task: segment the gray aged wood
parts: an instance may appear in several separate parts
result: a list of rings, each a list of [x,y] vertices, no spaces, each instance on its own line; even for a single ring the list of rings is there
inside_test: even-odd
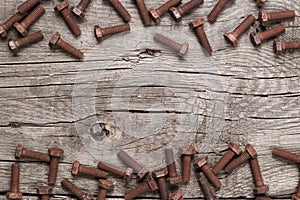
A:
[[[74,38],[60,17],[55,14],[53,8],[57,1],[41,1],[47,13],[30,28],[30,32],[42,29],[46,38],[41,42],[21,50],[18,56],[13,57],[9,51],[6,40],[0,41],[0,133],[1,137],[0,160],[0,199],[5,199],[4,194],[9,190],[10,166],[15,160],[14,151],[17,144],[22,143],[26,146],[45,153],[50,146],[64,147],[65,155],[59,168],[58,181],[65,177],[70,178],[80,186],[96,194],[98,189],[96,180],[85,177],[71,177],[70,171],[72,162],[76,159],[89,166],[96,166],[98,159],[110,161],[116,164],[120,164],[115,154],[119,147],[137,155],[140,162],[144,162],[152,169],[161,166],[165,161],[160,150],[167,145],[176,144],[186,145],[190,143],[195,145],[199,152],[208,154],[211,166],[223,155],[230,140],[244,145],[250,142],[257,149],[264,179],[270,188],[269,195],[278,199],[289,199],[296,189],[299,173],[297,166],[272,157],[271,150],[275,145],[300,154],[300,136],[299,131],[300,110],[299,51],[288,52],[280,56],[275,56],[272,51],[272,40],[265,43],[257,50],[249,43],[248,32],[241,37],[238,47],[232,48],[223,38],[222,34],[233,29],[244,18],[251,13],[257,16],[258,11],[254,1],[237,0],[224,10],[215,24],[205,24],[205,29],[214,50],[212,57],[207,57],[199,45],[194,33],[188,29],[187,23],[194,19],[206,16],[215,4],[214,0],[208,0],[198,9],[187,16],[177,25],[168,14],[164,16],[160,25],[147,28],[143,28],[135,6],[131,0],[122,1],[132,16],[131,32],[108,38],[100,44],[95,40],[93,30],[94,25],[108,26],[122,23],[121,19],[106,1],[93,1],[87,10],[85,19],[79,23],[83,34],[78,39]],[[238,199],[253,198],[252,192],[253,184],[249,165],[244,165],[230,175],[221,174],[222,188],[215,194],[225,199]],[[20,189],[25,194],[25,199],[36,199],[36,186],[47,182],[48,165],[30,160],[21,159],[21,182]],[[296,19],[284,22],[287,32],[279,38],[286,40],[299,40],[299,25],[300,1],[282,1],[268,0],[265,8],[273,11],[291,9],[296,9]],[[153,41],[152,37],[155,32],[163,33],[182,42],[186,40],[192,45],[186,59],[180,60],[169,50]],[[60,50],[51,50],[48,46],[48,40],[54,31],[61,32],[64,39],[85,52],[85,59],[83,63],[77,61],[65,54]],[[94,119],[112,126],[112,133],[104,139],[105,144],[90,138],[89,131]],[[182,186],[185,198],[198,199],[204,198],[193,173],[189,185]],[[0,7],[0,20],[3,21],[14,13],[21,0],[4,0]],[[116,182],[116,186],[110,197],[120,198],[123,194],[135,185],[135,180],[128,186],[121,180],[111,177]],[[69,195],[68,191],[62,189],[58,183],[54,190],[54,197],[58,199]],[[148,7],[157,7],[161,1],[148,1]],[[9,37],[17,38],[16,31],[9,31]],[[150,193],[143,197],[159,198],[157,194]],[[156,51],[154,55],[147,54],[147,49]],[[70,0],[70,5],[76,5],[78,1]]]

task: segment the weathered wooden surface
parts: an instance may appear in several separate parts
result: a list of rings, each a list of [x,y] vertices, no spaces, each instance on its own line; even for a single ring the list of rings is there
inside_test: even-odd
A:
[[[57,1],[42,1],[47,13],[31,27],[31,31],[42,29],[45,34],[45,40],[21,51],[16,58],[9,53],[6,40],[0,41],[0,133],[1,137],[0,160],[0,194],[4,195],[9,188],[10,166],[15,160],[13,151],[19,142],[33,149],[45,152],[48,147],[56,146],[65,148],[65,156],[60,167],[58,181],[65,177],[70,178],[71,163],[76,159],[90,166],[95,166],[99,159],[117,161],[115,154],[117,148],[122,148],[134,153],[152,169],[165,162],[161,159],[155,159],[165,145],[193,143],[201,153],[208,153],[212,166],[226,150],[226,145],[231,139],[243,145],[252,143],[259,152],[259,159],[266,184],[270,187],[270,196],[279,199],[289,199],[296,189],[299,173],[297,166],[272,157],[271,152],[272,147],[279,146],[300,154],[299,120],[300,116],[299,51],[289,52],[281,56],[273,56],[271,40],[257,50],[251,45],[247,34],[243,35],[237,48],[230,47],[221,34],[232,29],[250,13],[257,15],[258,11],[254,1],[237,0],[221,14],[217,22],[212,25],[206,24],[205,29],[214,49],[213,57],[207,57],[198,44],[197,40],[186,24],[193,19],[206,16],[215,4],[214,0],[208,0],[198,9],[183,19],[178,25],[167,14],[160,25],[147,28],[142,27],[137,11],[132,1],[124,0],[123,3],[132,15],[131,32],[112,37],[98,44],[93,35],[93,28],[97,23],[106,26],[123,23],[106,1],[94,1],[87,10],[86,17],[80,24],[82,34],[77,40],[73,37],[60,17],[52,10]],[[223,185],[217,196],[226,199],[238,199],[253,198],[252,193],[253,184],[249,166],[245,165],[229,175],[220,175]],[[35,199],[36,186],[47,181],[48,165],[26,160],[20,160],[22,177],[20,189],[28,199]],[[155,32],[166,33],[181,41],[188,40],[192,46],[185,60],[180,60],[162,46],[152,41],[152,37]],[[120,126],[127,135],[122,134],[120,128],[104,141],[112,147],[93,146],[96,142],[86,142],[84,138],[95,119],[113,126]],[[76,61],[59,50],[52,51],[48,46],[48,40],[54,31],[60,31],[64,39],[85,52],[86,57],[83,63]],[[265,7],[269,10],[295,9],[298,16],[300,12],[300,1],[281,1],[269,0]],[[21,0],[5,0],[0,6],[0,16],[1,22],[14,13]],[[287,26],[286,34],[280,37],[287,40],[299,39],[299,16],[295,19],[283,23]],[[193,174],[190,184],[182,187],[186,198],[199,198],[203,196]],[[80,186],[96,193],[98,189],[96,180],[87,178],[76,177],[72,179]],[[125,186],[124,182],[118,180],[114,192],[109,196],[119,198],[135,183]],[[70,194],[58,185],[54,189],[54,197],[60,198]],[[149,135],[134,138],[133,129],[150,131]],[[144,85],[148,87],[139,87],[128,96],[126,92],[129,87]],[[147,1],[148,8],[158,6],[160,1]],[[216,129],[216,143],[208,144],[214,137],[214,124],[222,129]],[[146,49],[162,50],[153,56],[146,53]],[[129,118],[140,126],[126,124]],[[157,194],[150,193],[144,196],[158,198]],[[196,126],[189,129],[191,124],[190,118],[195,121]],[[9,36],[16,38],[16,33],[12,30]],[[131,110],[130,114],[126,116],[126,110]],[[146,159],[143,153],[150,153]],[[72,5],[79,3],[71,0]],[[91,102],[94,109],[90,110]],[[153,127],[156,123],[161,126]],[[81,128],[87,132],[80,132]]]

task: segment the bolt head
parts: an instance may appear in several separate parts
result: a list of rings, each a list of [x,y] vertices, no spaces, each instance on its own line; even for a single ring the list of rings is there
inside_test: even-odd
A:
[[[247,144],[245,148],[248,153],[251,157],[252,158],[257,158],[257,153],[253,146],[249,144]]]
[[[20,144],[16,147],[15,153],[15,157],[17,158],[21,158],[22,157],[22,153],[24,148],[24,145]]]
[[[198,158],[193,162],[195,163],[193,163],[195,167],[201,168],[205,165],[207,164],[207,160],[206,156],[202,156]]]
[[[178,184],[182,182],[182,177],[181,176],[178,176],[174,177],[169,177],[167,180],[168,183],[172,185],[174,185]]]
[[[196,151],[194,147],[190,145],[191,146],[183,146],[179,148],[180,153],[183,155],[192,155],[196,154]]]
[[[235,143],[231,141],[228,145],[229,148],[234,152],[235,152],[236,155],[241,155],[242,153],[242,149]]]
[[[265,194],[269,191],[269,187],[266,185],[264,185],[260,187],[255,187],[253,190],[253,192],[255,195],[260,194]]]
[[[22,193],[18,192],[7,192],[6,194],[6,198],[9,199],[21,200],[22,198]]]
[[[231,32],[227,32],[229,33],[226,33],[225,32],[224,37],[231,45],[236,46],[237,46],[238,42],[237,41],[237,37]]]
[[[166,168],[162,168],[164,169],[160,169],[152,172],[153,177],[156,178],[162,178],[166,176],[167,176],[168,172],[168,169]]]
[[[52,47],[56,46],[57,42],[59,41],[61,37],[60,33],[56,32],[57,33],[54,33],[50,39],[49,44],[50,47]]]
[[[185,42],[186,43],[183,43],[181,48],[178,53],[178,56],[182,58],[185,56],[188,51],[189,47],[189,43]]]
[[[82,200],[93,200],[94,196],[94,194],[86,193],[85,193],[82,198]]]
[[[95,37],[97,38],[98,42],[101,42],[104,36],[102,29],[99,25],[96,25],[94,28]]]
[[[7,37],[7,33],[4,27],[0,25],[0,34],[2,38],[6,38]]]
[[[300,196],[297,196],[297,194],[293,194],[292,196],[292,200],[300,200]]]
[[[64,150],[59,148],[49,148],[48,150],[48,154],[53,157],[62,157],[64,154]]]
[[[16,29],[23,37],[27,35],[28,34],[27,30],[19,23],[17,22],[13,24],[15,25],[14,26]]]
[[[51,194],[53,190],[52,189],[51,187],[47,186],[41,186],[37,188],[37,193],[40,195],[47,195]]]
[[[202,18],[198,18],[200,19],[197,19],[189,23],[189,27],[192,29],[194,29],[198,27],[203,25],[205,22],[206,21]]]
[[[171,15],[175,20],[177,22],[179,22],[182,18],[182,17],[179,11],[176,7],[171,7],[169,10],[169,11]]]
[[[14,55],[15,54],[18,52],[18,44],[13,40],[9,40],[8,44],[10,49]]]
[[[278,55],[282,53],[283,49],[283,45],[281,41],[279,39],[275,39],[273,43],[273,47],[274,53]]]
[[[68,8],[69,4],[68,0],[66,0],[60,3],[54,8],[55,12],[59,13],[60,12],[65,9]]]
[[[99,181],[99,185],[102,189],[103,188],[107,190],[112,190],[114,187],[114,183],[112,181],[103,179],[100,179]]]
[[[81,19],[84,18],[85,15],[83,11],[77,7],[72,7],[71,10],[73,14]]]
[[[76,176],[77,174],[78,176],[80,165],[80,161],[76,160],[75,162],[74,160],[72,167],[72,172],[71,170],[72,175]]]
[[[257,6],[262,7],[263,5],[264,3],[265,5],[266,0],[257,0],[256,2]]]
[[[159,189],[157,182],[155,180],[152,175],[148,175],[147,178],[147,182],[149,186],[152,191],[155,191]]]
[[[268,14],[268,12],[266,10],[262,9],[259,13],[259,20],[262,26],[267,26],[269,21]]]
[[[252,43],[255,47],[259,47],[261,45],[262,41],[259,36],[257,32],[251,32],[250,34],[250,38]]]
[[[130,182],[132,178],[133,173],[133,169],[131,168],[127,168],[125,172],[124,179],[126,182]]]
[[[170,199],[171,200],[182,200],[183,198],[183,194],[181,189],[179,189],[173,192],[172,193]]]
[[[140,181],[146,174],[147,174],[149,170],[145,167],[142,167],[138,173],[137,176]]]
[[[152,18],[155,22],[156,23],[160,23],[160,16],[156,9],[151,8],[150,10],[149,8],[149,13]]]

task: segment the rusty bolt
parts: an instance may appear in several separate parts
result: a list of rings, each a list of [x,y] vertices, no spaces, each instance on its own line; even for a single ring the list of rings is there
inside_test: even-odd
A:
[[[182,17],[189,12],[202,4],[204,0],[192,0],[188,2],[181,6],[176,8],[177,7],[171,7],[169,10],[171,15],[175,20],[177,22],[181,21]]]
[[[152,172],[153,177],[157,179],[158,187],[159,187],[159,191],[161,199],[162,200],[169,200],[168,187],[166,181],[166,177],[168,173],[168,172],[167,168],[162,168],[164,169],[157,170]]]
[[[296,194],[293,194],[292,199],[293,200],[300,200],[300,178],[299,180]]]
[[[196,151],[194,147],[190,145],[191,146],[184,146],[180,147],[180,151],[182,155],[182,180],[184,183],[188,183],[190,179],[191,167],[192,158],[196,153]]]
[[[126,182],[130,182],[131,178],[132,178],[133,170],[132,168],[123,169],[112,165],[102,161],[99,161],[98,165],[97,167],[102,170],[112,174],[123,178]]]
[[[218,17],[218,16],[222,11],[225,8],[226,4],[231,0],[219,0],[215,6],[212,10],[207,17],[208,20],[212,23],[214,23]]]
[[[247,161],[251,158],[257,158],[257,153],[255,149],[254,149],[252,145],[248,144],[247,144],[245,148],[247,150],[240,155],[240,156],[233,160],[225,167],[225,171],[228,173],[230,173],[236,168]]]
[[[102,28],[98,25],[95,26],[94,31],[96,39],[100,42],[102,41],[105,36],[115,35],[116,34],[127,31],[130,31],[130,25],[127,23],[124,24],[115,26],[104,28]]]
[[[107,193],[108,191],[113,189],[114,187],[114,183],[112,181],[108,180],[104,180],[100,179],[99,182],[99,187],[100,187],[98,195],[97,200],[105,200],[106,198]]]
[[[71,11],[67,8],[69,7],[69,3],[68,0],[64,0],[64,1],[60,3],[54,8],[55,12],[60,13],[62,16],[64,20],[72,32],[76,37],[80,35],[81,33],[81,31],[77,23],[71,14]]]
[[[228,32],[224,34],[224,37],[231,45],[236,46],[237,46],[238,42],[238,38],[254,23],[256,19],[253,15],[249,15],[242,23],[231,32]]]
[[[122,150],[120,150],[117,154],[117,155],[123,162],[134,170],[135,173],[136,171],[139,180],[140,180],[150,171],[144,166],[143,166],[140,164],[124,151]]]
[[[213,168],[212,170],[216,175],[222,170],[223,170],[226,165],[237,155],[241,155],[242,151],[242,150],[236,143],[232,142],[231,141],[228,145],[229,149],[228,150],[224,155],[216,164]]]
[[[285,42],[278,39],[275,39],[273,45],[273,49],[275,54],[279,55],[280,54],[284,51],[289,50],[293,50],[300,49],[300,41],[295,41]]]
[[[17,8],[19,13],[24,14],[26,13],[37,4],[41,1],[38,0],[27,0],[23,3]]]
[[[2,38],[6,38],[7,36],[7,31],[12,27],[14,23],[19,21],[28,13],[22,14],[21,14],[18,12],[15,14],[3,23],[0,26],[0,35]]]
[[[189,23],[190,28],[194,30],[198,39],[200,43],[208,54],[211,55],[212,53],[212,48],[209,42],[206,34],[203,27],[204,21],[204,19],[203,18],[199,18]]]
[[[72,7],[71,10],[74,15],[82,19],[82,17],[83,19],[85,15],[84,13],[88,5],[90,4],[91,0],[81,0],[79,4],[75,7]]]
[[[151,19],[148,12],[146,5],[144,0],[135,0],[136,5],[138,9],[140,16],[144,26],[150,26],[151,24]]]
[[[19,22],[14,23],[14,26],[19,33],[23,36],[26,36],[28,33],[27,29],[40,17],[45,13],[45,9],[43,8],[44,7],[40,5],[36,7],[22,22],[18,23]]]
[[[78,199],[83,200],[92,200],[93,198],[93,194],[86,193],[84,192],[71,182],[66,178],[62,180],[61,183],[64,187],[71,191]]]
[[[34,159],[45,162],[50,162],[50,156],[46,153],[42,153],[34,151],[29,150],[24,147],[24,145],[20,144],[16,147],[15,153],[15,157],[18,158],[29,158]]]
[[[262,7],[266,2],[268,0],[256,0],[256,3],[258,7]]]
[[[268,30],[262,32],[256,33],[258,32],[253,32],[250,34],[250,38],[252,43],[255,47],[259,47],[262,43],[263,41],[274,37],[280,34],[281,33],[285,32],[285,28],[284,25],[280,24]]]
[[[152,176],[153,175],[148,175],[147,178],[147,180],[136,187],[124,195],[124,199],[127,200],[131,200],[140,195],[145,193],[149,191],[155,191],[159,189],[157,183]]]
[[[183,194],[181,189],[177,189],[176,191],[172,192],[171,196],[170,196],[169,200],[183,200]]]
[[[176,165],[174,157],[173,149],[171,148],[166,148],[165,150],[165,154],[166,158],[167,166],[169,177],[167,179],[168,183],[173,184],[171,185],[177,184],[182,182],[182,177],[179,175],[178,174],[176,169]]]
[[[11,187],[10,192],[7,192],[6,195],[7,199],[14,199],[21,200],[22,198],[22,193],[19,192],[19,185],[20,169],[20,165],[18,164],[12,164],[11,171]]]
[[[108,173],[103,171],[96,168],[89,167],[81,165],[79,160],[78,162],[77,160],[73,162],[72,171],[72,175],[77,176],[75,175],[81,174],[93,176],[99,178],[106,179],[108,175]]]
[[[283,20],[287,19],[291,19],[295,18],[295,12],[296,11],[292,10],[277,12],[269,12],[265,10],[261,10],[259,13],[259,21],[260,21],[262,26],[267,26],[269,23],[270,22]]]
[[[131,16],[128,12],[127,10],[122,4],[119,0],[108,0],[112,7],[115,9],[125,22],[129,22],[131,18]]]
[[[166,13],[170,8],[177,5],[181,3],[182,0],[168,0],[168,1],[156,9],[152,8],[149,11],[150,15],[155,22],[156,23],[160,23],[162,15]]]
[[[203,172],[201,172],[197,174],[197,178],[200,184],[200,186],[204,195],[207,198],[205,199],[213,200],[217,200],[217,199],[214,194],[212,189],[207,178]]]
[[[259,167],[258,159],[256,158],[252,158],[254,159],[250,159],[250,165],[251,169],[255,184],[255,189],[254,187],[253,192],[255,195],[260,194],[265,194],[269,191],[269,187],[268,186],[264,184],[263,178],[261,172],[260,165]]]
[[[156,33],[154,37],[154,41],[155,40],[167,46],[176,51],[179,57],[183,58],[186,54],[188,51],[189,47],[189,43],[185,42],[182,44],[179,43],[175,41],[160,34]]]
[[[50,164],[48,179],[49,186],[50,185],[55,185],[58,171],[59,160],[64,154],[64,153],[63,149],[57,148],[49,148],[48,151],[49,156],[51,157]]]
[[[43,40],[44,37],[42,32],[41,31],[37,31],[37,32],[31,34],[23,38],[21,38],[17,40],[9,40],[8,43],[9,46],[11,51],[14,53],[12,54],[17,54],[19,50],[19,48],[24,47],[37,42]]]
[[[214,174],[210,166],[208,165],[207,160],[205,156],[204,156],[197,158],[194,162],[194,166],[202,170],[211,183],[218,189],[220,188],[222,184],[221,183],[217,176]]]
[[[58,47],[62,49],[68,53],[79,59],[82,59],[84,55],[83,54],[80,50],[74,47],[68,43],[61,39],[61,37],[60,33],[57,32],[53,34],[49,42],[49,46],[53,48],[54,47]]]
[[[272,154],[275,156],[288,160],[294,162],[298,164],[300,163],[300,155],[294,153],[281,149],[275,147],[274,149],[273,147]]]
[[[48,186],[41,186],[37,188],[37,194],[39,194],[41,198],[39,199],[44,200],[49,200],[49,196],[52,192],[52,188]]]

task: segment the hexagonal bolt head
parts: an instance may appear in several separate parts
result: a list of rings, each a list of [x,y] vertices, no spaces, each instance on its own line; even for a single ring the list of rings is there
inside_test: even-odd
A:
[[[171,7],[169,10],[169,11],[171,15],[175,20],[177,22],[179,22],[182,18],[182,17],[179,11],[176,7]]]
[[[183,146],[179,148],[181,154],[184,155],[192,155],[196,154],[196,151],[194,147],[190,145],[191,146]]]
[[[261,10],[259,13],[259,21],[260,21],[262,26],[267,26],[269,22],[268,13],[266,10]]]
[[[162,178],[166,176],[167,176],[168,172],[168,169],[166,168],[162,168],[164,169],[157,170],[152,172],[153,177],[156,178]]]
[[[22,36],[26,36],[28,33],[28,32],[20,23],[16,22],[15,24],[14,22],[14,26],[17,30]]]
[[[236,36],[231,32],[227,32],[229,33],[224,33],[223,37],[224,35],[224,37],[231,45],[236,46],[237,46],[238,42],[236,41],[238,41]]]
[[[112,181],[108,180],[100,179],[99,182],[99,186],[104,189],[108,190],[112,190],[114,187],[114,183]]]
[[[189,27],[192,29],[194,29],[198,27],[203,25],[205,22],[206,21],[202,18],[198,18],[200,19],[197,19],[189,23]]]
[[[261,7],[265,4],[266,0],[256,0],[256,2],[257,6]]]
[[[156,9],[151,8],[150,10],[149,8],[149,11],[150,15],[155,22],[156,23],[160,23],[160,16]]]
[[[146,167],[142,167],[138,173],[137,175],[139,179],[139,180],[143,178],[148,172],[149,171]]]
[[[259,47],[261,45],[262,41],[259,36],[257,32],[251,32],[250,34],[250,38],[252,43],[255,47]]]
[[[228,145],[229,148],[237,155],[241,155],[242,154],[242,150],[236,143],[232,142],[231,141]]]
[[[283,51],[283,47],[282,43],[279,39],[275,39],[273,43],[273,47],[274,53],[278,55],[282,53]]]
[[[24,145],[19,144],[16,148],[15,153],[15,157],[17,158],[21,158],[22,157],[22,153],[24,148]]]
[[[85,15],[84,12],[77,7],[72,7],[71,9],[72,13],[81,19],[84,18]]]
[[[182,200],[183,198],[183,194],[181,189],[179,189],[173,192],[172,193],[170,199],[171,200]]]
[[[77,160],[73,162],[71,174],[75,176],[78,175],[80,166],[80,161]]]
[[[93,200],[94,196],[94,194],[87,193],[86,192],[83,196],[82,200]]]
[[[57,31],[56,33],[54,33],[51,37],[50,41],[49,42],[49,46],[52,47],[56,46],[57,42],[60,40],[61,36]]]
[[[19,47],[17,43],[13,40],[9,40],[8,44],[10,49],[14,55],[15,54],[18,52]]]
[[[127,168],[125,172],[124,179],[126,182],[130,182],[132,178],[133,173],[133,169],[131,168]]]
[[[21,200],[22,198],[22,193],[20,192],[7,192],[6,195],[7,200],[8,199]]]
[[[200,157],[196,159],[195,160],[193,163],[195,167],[201,168],[205,165],[207,164],[207,160],[206,156],[201,156],[203,157]]]
[[[64,154],[64,150],[59,148],[49,148],[48,150],[48,154],[53,157],[62,157]]]
[[[147,178],[147,182],[149,186],[149,188],[153,191],[155,191],[159,189],[157,182],[155,181],[152,175],[148,175]]]
[[[40,195],[48,195],[52,193],[53,189],[51,187],[47,186],[41,186],[37,188],[37,193]]]
[[[178,53],[178,56],[183,57],[185,56],[188,51],[189,47],[189,43],[188,42],[184,42],[186,43],[183,43],[181,48]]]
[[[60,3],[54,8],[55,12],[59,13],[60,12],[65,9],[68,8],[69,4],[68,0],[66,0]]]
[[[99,25],[96,25],[94,28],[95,37],[96,37],[99,42],[101,42],[104,36],[102,29]]]
[[[256,194],[265,194],[269,191],[269,187],[266,185],[260,187],[256,187],[253,189],[253,193]]]
[[[1,24],[0,26],[0,34],[2,38],[6,38],[7,36],[7,32],[3,26]]]
[[[257,158],[257,153],[253,146],[249,144],[247,144],[245,148],[248,153],[251,157],[252,158]]]

